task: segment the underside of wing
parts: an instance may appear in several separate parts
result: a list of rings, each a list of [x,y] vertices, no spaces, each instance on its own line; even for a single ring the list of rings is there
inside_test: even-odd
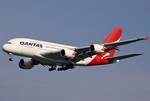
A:
[[[53,52],[48,52],[50,51],[45,52],[41,51],[41,52],[36,53],[34,57],[36,60],[40,61],[41,64],[46,65],[60,65],[67,64],[71,64],[72,62],[66,58],[62,56],[61,56],[59,51]]]
[[[113,63],[115,62],[119,62],[121,60],[133,57],[141,55],[144,55],[142,54],[127,54],[129,55],[116,56],[117,57],[108,58],[106,59]]]

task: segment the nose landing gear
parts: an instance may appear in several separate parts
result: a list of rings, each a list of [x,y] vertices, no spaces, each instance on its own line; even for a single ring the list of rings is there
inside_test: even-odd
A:
[[[9,57],[9,61],[13,61],[13,57],[12,56],[13,54],[12,53],[8,53]]]
[[[9,61],[13,61],[13,59],[11,58],[9,58]]]

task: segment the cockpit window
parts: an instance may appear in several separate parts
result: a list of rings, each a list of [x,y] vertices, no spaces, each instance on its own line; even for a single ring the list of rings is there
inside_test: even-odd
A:
[[[7,44],[13,44],[11,42],[7,42]]]

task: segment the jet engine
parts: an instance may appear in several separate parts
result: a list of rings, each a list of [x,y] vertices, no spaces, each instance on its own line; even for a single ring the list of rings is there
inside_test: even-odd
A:
[[[72,50],[64,49],[62,50],[61,51],[61,55],[69,58],[74,58],[76,54],[76,52]]]
[[[35,61],[31,59],[29,60],[27,60],[21,59],[19,63],[19,67],[22,69],[32,69],[32,67],[35,67],[33,66],[39,64]]]
[[[104,50],[104,46],[102,45],[96,44],[94,44],[90,46],[90,50],[92,51],[99,52],[104,52],[103,48]]]

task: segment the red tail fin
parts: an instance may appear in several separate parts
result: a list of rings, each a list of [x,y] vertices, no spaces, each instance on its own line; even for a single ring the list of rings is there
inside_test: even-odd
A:
[[[109,43],[119,41],[122,34],[123,30],[122,28],[115,28],[112,32],[106,39],[104,42],[105,43]]]
[[[120,41],[121,35],[122,37],[123,29],[121,28],[115,28],[109,36],[105,39],[104,44],[106,43],[110,43],[118,41]],[[109,57],[113,57],[115,54],[115,49],[113,49],[109,51],[110,55]],[[104,54],[105,54],[105,53],[104,52]]]

